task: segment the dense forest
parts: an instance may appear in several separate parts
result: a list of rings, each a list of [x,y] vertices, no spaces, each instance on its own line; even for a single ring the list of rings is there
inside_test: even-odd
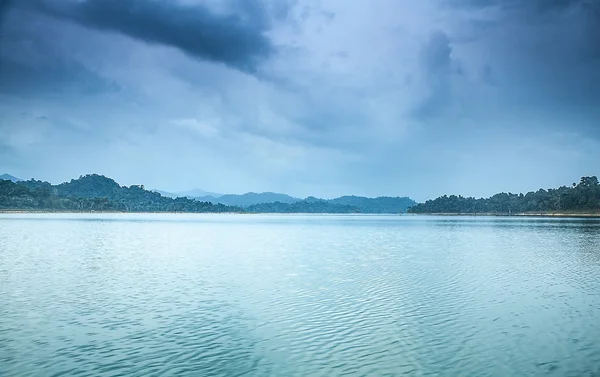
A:
[[[170,198],[162,196],[158,193],[146,190],[143,186],[133,185],[129,187],[121,186],[112,179],[99,175],[93,174],[80,177],[81,178],[57,185],[37,180],[13,182],[9,180],[0,180],[0,209],[23,210],[90,211],[158,212],[239,212],[240,208],[182,198]]]
[[[582,177],[579,183],[574,183],[570,186],[563,186],[556,189],[540,190],[524,194],[500,193],[488,198],[482,198],[478,199],[453,195],[449,196],[445,195],[436,199],[421,203],[409,209],[408,213],[436,213],[469,214],[484,213],[497,214],[540,213],[600,213],[600,185],[597,176]]]
[[[329,203],[328,201],[319,199],[313,200],[309,198],[295,203],[281,203],[283,202],[265,203],[257,204],[246,207],[246,211],[253,213],[361,213],[361,210],[357,207],[346,205],[341,205]]]
[[[405,213],[407,209],[416,204],[412,199],[404,197],[386,197],[370,198],[354,196],[345,196],[327,200],[313,197],[309,197],[303,200],[292,203],[284,203],[280,202],[268,203],[262,203],[246,207],[245,209],[250,212],[261,213],[369,213],[373,214],[380,213],[394,214]]]

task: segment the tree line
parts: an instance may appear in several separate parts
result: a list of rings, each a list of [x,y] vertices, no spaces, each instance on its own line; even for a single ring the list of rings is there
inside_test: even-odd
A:
[[[600,213],[600,185],[597,176],[586,176],[581,178],[579,183],[548,190],[543,189],[525,194],[499,193],[489,198],[477,198],[452,195],[445,195],[409,208],[408,213],[430,213],[473,214],[481,213],[500,214],[533,213]]]
[[[333,199],[323,199],[312,197],[293,203],[285,203],[279,202],[254,204],[246,207],[246,211],[257,213],[347,213],[394,214],[405,213],[407,209],[416,204],[412,199],[405,197],[384,197],[370,198],[354,196],[344,196]]]
[[[215,212],[238,212],[242,210],[237,207],[198,201],[186,198],[169,198],[152,191],[146,190],[143,185],[121,186],[113,180],[102,175],[92,174],[57,185],[52,185],[47,182],[32,179],[28,181],[13,182],[8,180],[0,180],[0,209],[21,210],[90,211],[154,212],[192,212],[196,213]]]

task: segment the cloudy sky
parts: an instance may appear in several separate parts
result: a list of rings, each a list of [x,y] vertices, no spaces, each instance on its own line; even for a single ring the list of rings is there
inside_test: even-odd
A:
[[[61,0],[0,0],[0,172],[57,183],[91,172],[107,175],[124,184],[139,184],[174,191],[196,188],[219,192],[276,191],[301,196],[333,197],[344,194],[410,196],[420,201],[446,193],[485,196],[501,191],[520,192],[572,183],[584,175],[600,175],[600,0]]]

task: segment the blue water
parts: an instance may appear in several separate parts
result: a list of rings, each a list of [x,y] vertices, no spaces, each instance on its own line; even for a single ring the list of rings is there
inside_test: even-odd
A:
[[[327,215],[0,214],[0,376],[537,376],[600,376],[600,220],[568,219]]]

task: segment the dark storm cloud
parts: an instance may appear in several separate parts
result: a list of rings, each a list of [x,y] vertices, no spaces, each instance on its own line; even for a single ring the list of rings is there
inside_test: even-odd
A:
[[[103,77],[96,70],[73,58],[69,54],[73,49],[56,42],[68,33],[75,34],[76,27],[64,29],[64,23],[35,13],[24,12],[20,9],[14,9],[5,18],[2,27],[2,39],[0,45],[0,93],[8,96],[32,99],[53,96],[63,96],[69,94],[77,96],[113,92],[119,89],[114,81]]]
[[[0,28],[2,25],[2,23],[5,12],[7,11],[9,6],[11,2],[11,0],[0,0]],[[0,32],[1,34],[1,29]]]
[[[600,36],[600,1],[596,0],[442,0],[442,4],[452,8],[472,10],[492,9],[498,16],[486,21],[476,21],[481,28],[513,26],[519,24],[525,28],[531,33],[538,34],[539,39],[544,41],[546,46],[557,46],[565,40],[572,42],[570,46],[572,50],[579,48],[583,50],[578,52],[599,58],[600,44],[598,40]],[[536,30],[536,26],[554,24],[542,30]],[[562,34],[562,39],[556,40],[558,34]],[[471,19],[472,26],[476,19]],[[553,33],[557,30],[561,33]]]
[[[0,93],[24,98],[43,97],[54,95],[64,96],[65,94],[88,95],[110,92],[119,90],[118,86],[112,81],[106,80],[79,63],[72,61],[48,60],[43,69],[27,64],[20,63],[0,55]]]
[[[446,33],[442,31],[436,31],[431,34],[429,39],[421,51],[421,61],[424,68],[431,73],[438,73],[441,71],[447,71],[450,66],[451,57],[450,56],[452,51],[449,39]]]
[[[222,192],[281,191],[296,195],[336,196],[349,193],[371,195],[412,195],[421,200],[446,193],[486,196],[502,190],[520,191],[563,184],[583,175],[594,175],[600,151],[600,105],[600,45],[597,1],[501,0],[424,0],[419,2],[332,0],[322,3],[324,18],[314,0],[297,0],[297,7],[281,0],[11,0],[0,0],[3,16],[0,45],[0,172],[59,181],[90,172],[105,173],[124,183],[142,183],[158,188],[184,190],[196,187]]]
[[[495,101],[502,104],[496,111],[528,112],[560,117],[565,120],[576,116],[578,120],[573,122],[573,128],[599,135],[598,127],[593,125],[600,116],[600,34],[600,1],[594,0],[440,0],[446,10],[458,10],[454,14],[456,28],[449,30],[450,50],[440,40],[438,44],[429,41],[430,59],[424,59],[422,63],[425,68],[446,62],[447,56],[444,52],[456,50],[458,62],[465,63],[465,80],[453,82],[454,94],[459,91],[468,109],[486,97],[475,92],[470,93],[464,88],[469,86],[483,93],[492,93],[483,87],[494,85]],[[449,76],[439,76],[437,84],[429,83],[435,88],[446,91],[449,87],[442,85]],[[494,102],[481,103],[485,108]],[[471,54],[476,51],[475,61]]]
[[[0,0],[0,16],[2,15],[7,8],[9,4],[9,0]]]
[[[426,120],[434,116],[440,115],[445,109],[451,99],[451,76],[460,74],[460,67],[452,59],[452,47],[448,35],[443,31],[438,30],[431,33],[429,37],[421,49],[419,57],[419,65],[422,71],[423,79],[427,93],[423,99],[412,112],[413,116],[417,119]]]
[[[544,11],[564,8],[576,5],[593,6],[596,0],[444,0],[443,3],[450,6],[464,7],[481,8],[494,6],[504,9],[529,9],[539,11]]]
[[[38,0],[27,0],[23,4],[30,8],[58,18],[69,20],[84,26],[104,30],[113,31],[153,44],[160,44],[175,47],[186,53],[199,58],[221,63],[246,71],[254,71],[258,63],[269,56],[275,49],[265,34],[269,29],[270,21],[264,5],[251,0],[239,0],[231,2],[233,13],[219,14],[202,5],[182,5],[172,1],[154,0],[96,0],[74,1]]]

